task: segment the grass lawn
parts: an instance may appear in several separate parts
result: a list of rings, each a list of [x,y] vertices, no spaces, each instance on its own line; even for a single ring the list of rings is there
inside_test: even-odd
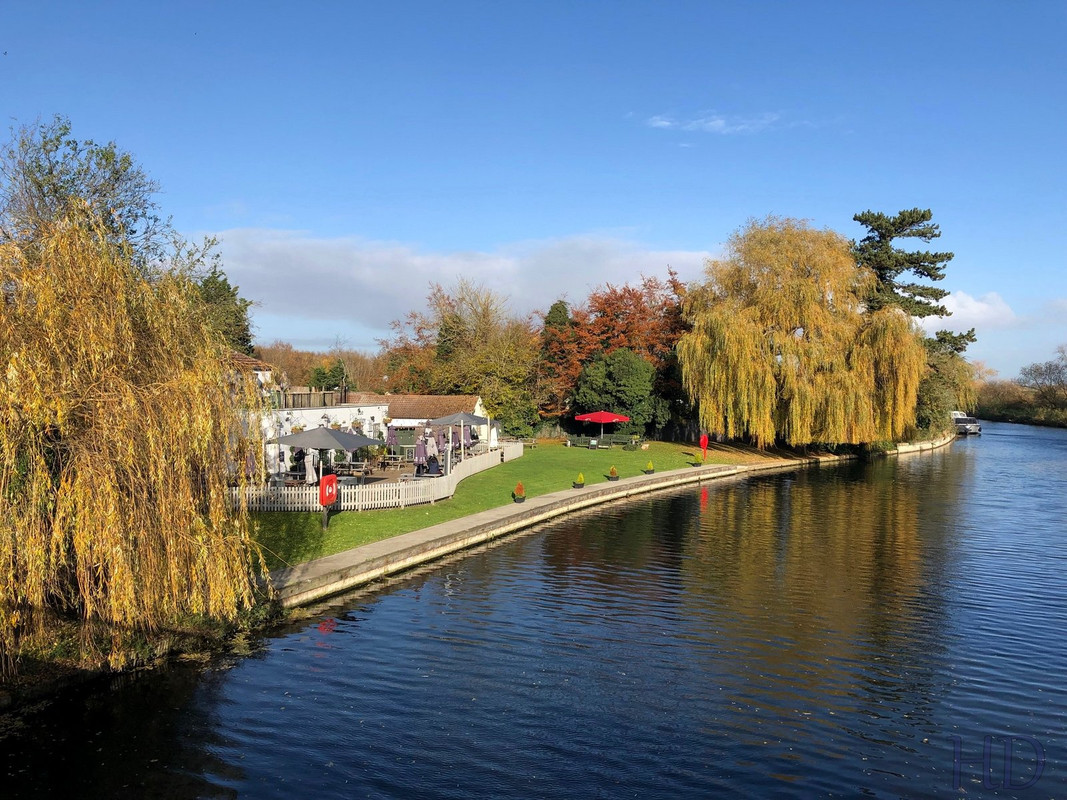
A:
[[[523,457],[492,468],[462,481],[452,499],[404,509],[341,512],[331,517],[327,531],[321,530],[321,513],[265,512],[252,515],[257,527],[255,537],[264,551],[271,569],[303,562],[513,502],[511,494],[517,482],[522,482],[529,498],[570,488],[581,472],[587,485],[605,482],[613,464],[621,477],[638,476],[651,460],[657,472],[687,467],[700,461],[700,449],[692,445],[651,441],[647,450],[625,451],[619,448],[600,450],[566,447],[556,441],[543,441],[537,448],[526,448]],[[730,464],[750,463],[781,457],[786,454],[713,444],[709,447],[707,463]]]

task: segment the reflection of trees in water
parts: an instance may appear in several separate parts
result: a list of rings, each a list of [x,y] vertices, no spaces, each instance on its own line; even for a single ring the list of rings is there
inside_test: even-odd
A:
[[[752,672],[766,672],[790,679],[789,693],[816,686],[843,695],[857,693],[853,676],[867,684],[862,696],[894,700],[904,688],[913,700],[926,694],[914,691],[926,677],[909,673],[908,662],[921,647],[927,660],[940,646],[934,631],[943,612],[938,579],[952,553],[943,540],[952,533],[943,509],[956,507],[961,480],[954,463],[949,470],[934,460],[916,466],[889,461],[757,478],[730,490],[708,492],[698,536],[689,539],[685,598],[693,603],[693,636],[715,653],[742,654],[725,662]],[[710,617],[714,629],[701,626]]]
[[[546,570],[565,576],[574,567],[587,567],[592,564],[609,564],[616,568],[605,572],[603,579],[614,583],[613,575],[620,575],[622,581],[630,571],[655,566],[678,569],[681,565],[682,547],[688,531],[695,523],[691,498],[686,494],[678,493],[610,504],[554,524],[544,543],[544,561]]]
[[[240,769],[216,756],[213,751],[226,743],[213,733],[212,710],[218,705],[228,672],[177,666],[160,672],[118,678],[110,689],[73,691],[40,709],[6,720],[8,726],[0,732],[0,781],[4,798],[38,797],[95,798],[195,797],[202,798],[234,798],[237,792],[215,782],[237,783],[244,777]]]
[[[852,692],[851,675],[861,673],[876,683],[880,674],[906,676],[906,662],[917,646],[939,649],[929,635],[942,613],[940,576],[952,558],[952,520],[944,517],[957,504],[967,464],[924,453],[923,461],[890,460],[756,477],[734,484],[715,483],[656,498],[615,505],[556,525],[543,542],[542,581],[560,595],[582,582],[593,583],[604,613],[613,614],[635,598],[678,604],[686,618],[686,637],[704,657],[723,658],[720,668],[780,675],[796,687],[838,685],[842,695]]]
[[[608,605],[631,608],[633,598],[645,598],[656,603],[671,602],[683,589],[680,581],[687,539],[698,524],[691,497],[683,493],[612,504],[556,524],[543,539],[541,578],[553,594],[582,596],[581,584],[594,584],[596,589],[588,595]]]

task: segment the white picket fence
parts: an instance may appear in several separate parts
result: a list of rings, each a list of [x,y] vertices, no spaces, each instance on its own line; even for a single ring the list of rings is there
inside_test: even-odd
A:
[[[503,442],[499,448],[479,455],[469,456],[454,466],[449,476],[420,478],[406,481],[377,482],[366,486],[345,484],[339,484],[338,500],[332,508],[342,511],[356,511],[391,508],[402,508],[414,505],[432,503],[452,496],[458,483],[465,478],[522,455],[523,445],[519,442]],[[318,486],[263,486],[244,489],[244,500],[251,511],[321,511]],[[235,504],[241,500],[240,489],[234,487],[231,491],[231,499]]]

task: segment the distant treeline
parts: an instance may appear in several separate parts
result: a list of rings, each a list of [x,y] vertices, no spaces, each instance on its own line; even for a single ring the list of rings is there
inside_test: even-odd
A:
[[[976,415],[986,420],[1010,422],[1055,427],[1067,427],[1067,345],[1061,345],[1057,350],[1057,357],[1048,361],[1030,364],[1022,369],[1016,380],[988,381],[979,387]]]

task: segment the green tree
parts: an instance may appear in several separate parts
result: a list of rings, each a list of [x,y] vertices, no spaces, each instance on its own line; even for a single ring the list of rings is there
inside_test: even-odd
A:
[[[645,432],[648,426],[662,424],[666,414],[666,403],[653,393],[656,370],[650,362],[627,348],[620,348],[605,356],[601,355],[586,365],[579,377],[575,391],[574,402],[580,413],[601,410],[607,410],[629,416],[631,421],[619,427],[620,432]]]
[[[940,302],[950,293],[946,290],[923,283],[901,281],[901,276],[910,273],[920,279],[939,281],[944,278],[946,265],[955,255],[950,252],[910,251],[894,247],[894,240],[913,238],[928,242],[941,236],[939,226],[931,222],[932,211],[914,208],[892,216],[870,211],[855,215],[853,219],[868,228],[868,235],[858,243],[853,243],[852,252],[858,263],[874,272],[876,281],[864,300],[870,312],[897,306],[913,317],[948,316],[950,312]],[[974,372],[962,356],[968,345],[976,341],[974,328],[962,333],[940,330],[925,342],[928,355],[927,369],[918,390],[915,423],[924,431],[936,432],[949,427],[951,410],[972,408],[975,401]]]
[[[231,348],[248,355],[252,355],[253,347],[249,310],[253,303],[238,296],[238,287],[232,286],[219,265],[215,262],[208,273],[204,275],[196,282],[206,315],[212,327],[218,331]]]
[[[852,252],[858,264],[872,271],[877,278],[864,297],[867,309],[872,312],[895,306],[901,308],[912,317],[947,316],[949,312],[939,302],[950,293],[946,290],[917,282],[901,282],[901,276],[909,273],[926,280],[937,281],[943,280],[945,266],[955,255],[950,252],[906,251],[893,246],[897,239],[917,238],[926,243],[941,236],[939,226],[930,222],[932,211],[913,208],[892,216],[870,210],[855,215],[853,219],[868,229],[868,233],[860,242],[852,244]]]
[[[974,368],[960,355],[968,342],[965,336],[940,332],[937,336],[924,339],[927,357],[927,366],[918,390],[916,404],[916,427],[922,431],[934,434],[950,430],[952,410],[972,410],[977,400],[977,394]]]
[[[110,242],[128,250],[131,261],[143,271],[173,256],[180,247],[169,220],[162,220],[154,197],[159,191],[159,184],[151,179],[129,153],[119,149],[115,142],[99,144],[91,140],[79,141],[71,135],[71,123],[66,117],[56,116],[51,121],[18,127],[0,153],[0,240],[24,245],[43,240],[46,227],[62,219],[70,220],[73,213],[85,206],[97,225],[102,225]]]
[[[684,385],[698,407],[699,422],[706,431],[732,437],[750,435],[760,447],[779,439],[789,444],[868,442],[899,438],[913,422],[916,393],[926,360],[923,345],[911,319],[895,306],[863,314],[873,275],[857,266],[846,240],[830,230],[814,230],[802,221],[771,217],[753,222],[729,239],[725,258],[707,263],[706,282],[687,293],[684,310],[691,329],[680,337],[677,349]]]
[[[343,360],[335,357],[333,361],[327,365],[321,365],[314,367],[311,371],[308,386],[323,390],[339,389],[347,385],[347,379],[346,368]]]

